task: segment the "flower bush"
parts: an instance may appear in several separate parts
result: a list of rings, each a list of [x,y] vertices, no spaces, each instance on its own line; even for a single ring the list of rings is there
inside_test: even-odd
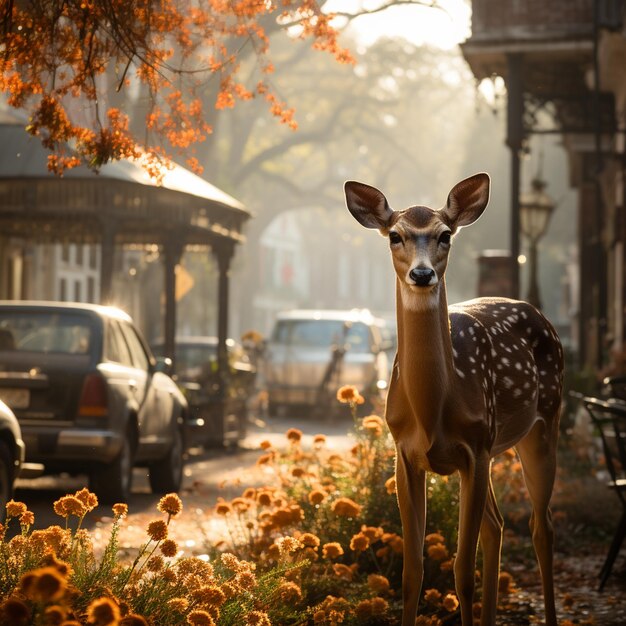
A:
[[[55,501],[54,510],[65,523],[33,531],[34,516],[23,503],[11,501],[7,506],[7,524],[0,528],[0,625],[70,626],[217,625],[259,626],[268,625],[398,624],[401,612],[402,537],[398,509],[395,501],[394,446],[383,419],[375,415],[357,418],[358,391],[343,388],[337,398],[350,406],[355,423],[351,452],[344,456],[328,448],[325,435],[317,434],[308,448],[303,445],[302,432],[294,428],[287,430],[285,446],[280,449],[265,441],[258,462],[267,481],[228,500],[220,498],[214,507],[214,517],[225,521],[226,537],[220,540],[206,534],[206,556],[186,556],[169,534],[171,526],[181,514],[183,505],[177,494],[166,494],[157,505],[160,515],[147,523],[146,538],[132,561],[123,561],[118,550],[118,536],[129,507],[122,503],[114,505],[110,537],[100,556],[96,556],[89,532],[81,527],[86,514],[98,505],[96,496],[84,489]],[[418,624],[459,623],[452,573],[454,539],[456,535],[458,481],[429,475],[429,526],[426,538],[424,592]],[[514,458],[508,456],[497,470],[508,478]]]

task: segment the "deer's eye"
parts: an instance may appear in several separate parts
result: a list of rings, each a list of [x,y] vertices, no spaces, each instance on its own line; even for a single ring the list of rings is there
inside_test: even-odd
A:
[[[389,238],[390,244],[397,244],[402,243],[402,238],[397,232],[393,231],[392,230],[389,234]]]
[[[449,231],[445,231],[439,236],[438,243],[445,246],[450,245],[451,237],[451,232]]]

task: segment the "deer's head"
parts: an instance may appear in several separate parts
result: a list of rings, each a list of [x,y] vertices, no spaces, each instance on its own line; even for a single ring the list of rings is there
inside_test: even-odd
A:
[[[458,229],[476,222],[488,204],[490,180],[486,173],[479,173],[458,183],[450,192],[445,206],[437,210],[422,206],[413,206],[401,211],[392,210],[382,192],[371,186],[353,181],[345,182],[346,205],[357,221],[367,228],[378,229],[382,235],[388,237],[394,268],[403,290],[421,296],[432,294],[437,288],[446,270],[452,237]]]

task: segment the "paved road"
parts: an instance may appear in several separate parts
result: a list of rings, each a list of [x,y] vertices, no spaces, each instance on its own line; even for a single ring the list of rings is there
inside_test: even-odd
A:
[[[230,497],[238,494],[241,488],[235,485],[238,479],[250,478],[256,459],[259,455],[259,443],[268,438],[277,448],[286,445],[285,432],[290,428],[297,428],[303,431],[303,445],[307,446],[315,434],[324,433],[327,437],[327,446],[343,451],[350,446],[351,439],[348,433],[353,425],[349,419],[341,419],[328,423],[320,423],[307,418],[284,418],[273,418],[266,423],[261,422],[251,425],[248,435],[238,448],[232,451],[191,449],[181,494],[185,507],[198,510],[212,507],[220,494]],[[74,492],[87,484],[87,476],[69,476],[53,477],[46,476],[35,479],[18,481],[14,498],[25,503],[35,513],[35,527],[44,528],[52,524],[63,524],[63,520],[54,514],[52,504],[63,495]],[[159,497],[150,493],[146,470],[135,468],[133,493],[129,503],[129,516],[126,527],[144,526],[144,516],[155,517]],[[99,527],[107,527],[111,513],[109,506],[100,506],[87,517],[83,526],[98,532]],[[231,488],[224,491],[219,488],[222,483],[230,484]]]

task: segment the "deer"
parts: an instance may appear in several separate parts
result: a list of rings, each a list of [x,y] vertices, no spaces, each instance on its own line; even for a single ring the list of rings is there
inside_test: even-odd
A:
[[[454,185],[440,210],[418,205],[402,210],[392,210],[384,194],[375,187],[351,180],[344,184],[347,209],[362,226],[379,231],[388,240],[395,274],[398,344],[387,395],[385,417],[396,447],[396,491],[404,539],[402,583],[402,626],[414,626],[421,595],[427,503],[426,472],[447,475],[459,471],[460,483],[458,543],[453,569],[463,626],[472,626],[477,545],[480,538],[483,557],[481,626],[495,626],[503,527],[503,519],[498,508],[490,473],[493,457],[514,447],[519,457],[532,508],[529,525],[541,576],[547,626],[557,626],[553,576],[553,552],[554,534],[549,506],[556,473],[556,456],[563,378],[563,351],[556,330],[539,310],[525,302],[502,297],[483,297],[448,306],[445,276],[452,239],[460,229],[475,222],[489,204],[490,175],[480,172]]]

